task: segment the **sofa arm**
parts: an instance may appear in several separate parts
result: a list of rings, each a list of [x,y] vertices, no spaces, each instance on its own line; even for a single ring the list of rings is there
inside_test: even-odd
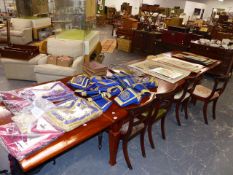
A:
[[[48,55],[44,54],[43,55],[38,61],[38,65],[47,64],[47,61]]]
[[[79,56],[81,57],[78,57],[73,61],[72,68],[76,70],[78,73],[82,73],[83,71],[84,56]]]

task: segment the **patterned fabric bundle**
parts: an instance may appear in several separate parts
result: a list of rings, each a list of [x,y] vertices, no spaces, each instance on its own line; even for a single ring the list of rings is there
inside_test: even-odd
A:
[[[28,111],[31,107],[32,104],[30,100],[27,100],[21,97],[14,91],[10,91],[6,92],[1,92],[0,95],[2,99],[3,103],[8,110],[12,113],[16,115],[16,114],[21,113],[25,111]]]
[[[92,102],[100,108],[103,112],[107,111],[108,108],[112,105],[112,101],[111,101],[105,97],[103,96],[105,95],[98,94],[100,95],[93,96],[89,98],[88,97],[88,101]]]
[[[99,109],[84,99],[80,98],[73,98],[75,99],[68,100],[57,105],[58,106],[52,109],[53,110],[48,111],[46,116],[44,117],[57,128],[59,128],[65,131],[69,131],[74,129],[87,122],[95,118],[100,116],[102,113]]]
[[[5,125],[1,125],[0,128],[0,143],[6,148],[9,153],[17,159],[20,160],[37,150],[38,150],[47,145],[61,135],[62,135],[62,132],[56,129],[50,124],[42,118],[38,120],[30,130],[30,132],[24,134],[20,132],[20,131],[16,123],[10,123]]]
[[[87,76],[83,75],[78,75],[80,76],[74,77],[72,78],[68,84],[74,88],[79,89],[86,89],[88,86],[90,82],[90,80]]]
[[[133,104],[140,104],[141,99],[141,95],[136,92],[132,89],[130,88],[128,88],[122,92],[119,96],[114,99],[117,104],[122,107],[123,107]]]
[[[36,98],[38,97],[49,100],[49,101],[54,102],[58,102],[66,100],[74,97],[74,92],[61,82],[59,81],[55,82],[53,82],[37,86],[24,89],[25,90],[18,91],[18,94],[25,99],[29,99],[32,101]]]
[[[109,77],[94,76],[90,78],[82,75],[72,78],[72,79],[68,84],[77,89],[75,92],[79,94],[80,96],[89,98],[88,100],[98,106],[104,112],[110,107],[112,103],[109,99],[110,98],[119,96],[114,100],[121,106],[126,106],[132,104],[139,103],[142,96],[148,95],[150,93],[149,89],[158,87],[157,86],[156,80],[153,78],[138,77],[134,77],[131,75],[122,72],[116,73]],[[129,94],[133,99],[132,101],[131,97],[127,104],[121,97],[122,92],[125,88],[125,94],[129,93]],[[80,83],[78,84],[73,81],[76,80],[78,79]]]

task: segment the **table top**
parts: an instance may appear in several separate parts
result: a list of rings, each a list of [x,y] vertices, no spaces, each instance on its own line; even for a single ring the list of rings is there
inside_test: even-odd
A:
[[[123,108],[119,106],[114,102],[113,105],[104,113],[99,117],[89,122],[84,127],[84,125],[64,134],[57,139],[48,145],[36,152],[31,154],[19,162],[23,170],[26,172],[49,160],[62,153],[90,138],[100,132],[108,128],[114,124],[114,123],[118,122],[127,118],[127,108]],[[184,84],[184,80],[180,80],[180,81],[174,84],[165,81],[160,79],[157,79],[159,85],[157,89],[152,89],[157,93],[163,93],[175,88],[176,87],[180,87]],[[198,74],[194,74],[197,76],[201,75],[207,71],[215,67],[221,63],[219,61],[208,67],[203,68]],[[2,125],[11,122],[10,116],[0,120],[0,125]],[[66,84],[72,77],[68,77],[59,81]],[[141,105],[148,102],[149,98],[150,97],[146,97],[142,100]]]

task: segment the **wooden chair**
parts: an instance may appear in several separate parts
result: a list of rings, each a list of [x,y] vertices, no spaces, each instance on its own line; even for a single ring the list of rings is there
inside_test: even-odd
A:
[[[146,157],[145,149],[144,144],[144,137],[146,130],[148,121],[152,113],[152,109],[153,109],[152,103],[150,103],[143,106],[142,106],[129,110],[129,122],[126,123],[122,126],[121,131],[121,137],[124,156],[129,169],[132,169],[132,165],[131,165],[128,153],[128,142],[133,138],[138,135],[140,135],[140,140],[141,150],[143,157]],[[143,114],[146,111],[148,111],[148,116],[145,117]]]
[[[169,92],[161,94],[156,94],[156,97],[154,101],[153,102],[153,108],[152,113],[148,120],[148,136],[150,144],[153,149],[155,148],[152,135],[152,130],[153,124],[159,121],[161,121],[161,129],[162,137],[165,141],[166,137],[165,132],[165,119],[168,112],[174,100],[174,96],[177,90],[175,89],[174,89]]]
[[[128,149],[128,142],[132,139],[139,135],[140,135],[140,140],[141,150],[143,157],[146,157],[144,142],[144,137],[146,130],[149,118],[151,115],[153,108],[153,103],[151,102],[140,105],[136,107],[128,109],[128,119],[122,126],[120,130],[120,140],[122,140],[122,146],[125,160],[129,169],[132,169],[132,166],[129,158]],[[102,146],[102,133],[98,135],[99,147],[100,150]],[[145,111],[148,111],[147,116],[143,115],[144,112],[145,114]],[[148,101],[153,101],[153,95],[151,95],[151,100]]]
[[[216,117],[216,105],[219,98],[224,91],[230,78],[232,74],[233,73],[228,73],[227,75],[223,75],[215,77],[213,89],[210,89],[200,84],[196,86],[194,90],[191,94],[191,97],[194,102],[198,100],[204,102],[203,111],[204,118],[205,124],[208,124],[207,113],[207,108],[209,103],[212,102],[213,102],[213,109],[212,107],[213,114],[213,118],[215,121]]]
[[[188,103],[190,99],[191,93],[193,92],[196,85],[200,80],[203,77],[201,76],[198,77],[194,76],[190,76],[185,79],[185,83],[183,87],[182,85],[182,89],[177,92],[174,97],[174,101],[176,108],[176,120],[178,125],[181,126],[180,118],[179,114],[180,108],[180,106],[184,106],[183,107],[185,114],[185,118],[188,119],[188,112],[187,107],[188,109]]]

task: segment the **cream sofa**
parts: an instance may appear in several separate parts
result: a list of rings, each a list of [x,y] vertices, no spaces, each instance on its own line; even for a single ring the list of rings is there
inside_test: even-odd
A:
[[[41,29],[45,29],[51,27],[52,23],[51,22],[51,18],[47,17],[46,18],[42,18],[34,19],[32,20],[33,36],[35,40],[39,39],[38,33]]]
[[[30,19],[12,18],[11,19],[11,23],[10,36],[10,40],[12,44],[17,44],[24,45],[29,43],[32,42],[32,21]],[[1,39],[6,40],[7,36],[7,32],[6,28],[5,28],[0,31],[0,35]]]
[[[39,64],[41,64],[44,62],[40,63],[40,61],[44,59],[42,58],[47,58],[47,55],[43,54],[41,54],[37,56],[29,60],[30,61],[12,59],[8,58],[1,58],[1,63],[2,63],[6,78],[8,79],[25,80],[32,81],[36,81],[36,77],[34,71],[34,67]]]
[[[56,80],[67,77],[67,76],[71,76],[82,73],[83,71],[82,67],[84,60],[84,42],[80,40],[70,40],[53,38],[49,38],[47,44],[47,49],[48,55],[59,56],[68,56],[73,58],[74,59],[73,63],[71,67],[65,67],[49,64],[47,64],[47,57],[45,57],[41,60],[39,65],[35,66],[34,70],[36,77],[37,82],[40,83],[49,81]]]

